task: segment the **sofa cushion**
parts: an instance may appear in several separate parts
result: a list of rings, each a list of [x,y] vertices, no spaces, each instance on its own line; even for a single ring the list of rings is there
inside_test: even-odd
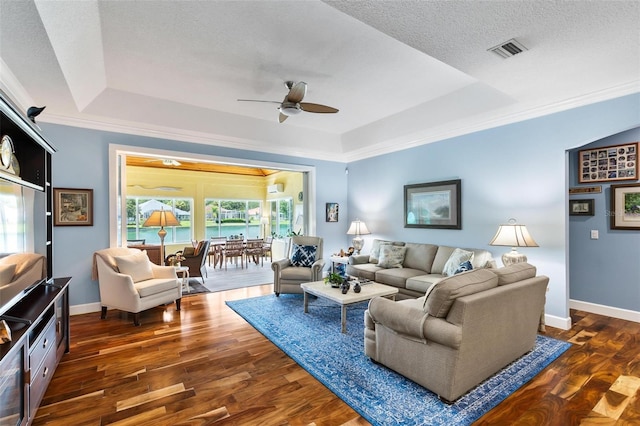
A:
[[[293,244],[290,261],[293,266],[300,267],[311,267],[316,260],[316,256],[318,245],[303,245]]]
[[[471,260],[474,254],[472,251],[469,251],[458,248],[456,248],[452,253],[447,261],[444,266],[442,271],[442,275],[451,276],[455,274],[455,272],[460,266],[463,263]]]
[[[426,293],[427,289],[433,284],[438,282],[445,278],[445,277],[440,274],[427,274],[413,277],[407,279],[406,284],[406,289],[417,291],[422,293]]]
[[[421,270],[405,268],[391,268],[387,269],[381,269],[375,273],[375,281],[383,284],[390,285],[400,288],[405,288],[406,283],[407,279],[424,274]]]
[[[376,272],[384,269],[377,266],[377,264],[369,263],[364,264],[347,265],[347,274],[361,278],[367,279],[375,281],[375,276]]]
[[[405,246],[407,249],[403,263],[403,267],[407,268],[420,269],[427,273],[431,273],[431,268],[438,246],[433,244],[411,243],[406,243]]]
[[[429,315],[442,318],[446,317],[451,307],[457,298],[480,292],[497,287],[498,283],[498,276],[487,269],[478,269],[448,277],[437,283],[426,299],[424,305],[424,309]]]
[[[380,254],[380,250],[381,246],[387,244],[391,244],[391,241],[386,240],[374,239],[372,243],[372,247],[370,251],[369,258],[369,262],[372,263],[378,263]]]
[[[141,297],[146,297],[161,293],[165,291],[175,289],[181,285],[177,280],[172,278],[156,278],[152,279],[145,280],[135,283],[135,287]]]
[[[131,276],[134,283],[154,278],[151,264],[145,251],[141,251],[141,252],[129,255],[119,256],[114,256],[115,261],[119,272],[123,274]]]
[[[396,246],[388,244],[382,244],[380,250],[380,255],[378,263],[378,266],[382,268],[402,268],[406,250],[406,247],[400,246]]]
[[[493,270],[498,277],[498,286],[514,283],[526,279],[536,277],[536,267],[525,262],[521,262]]]

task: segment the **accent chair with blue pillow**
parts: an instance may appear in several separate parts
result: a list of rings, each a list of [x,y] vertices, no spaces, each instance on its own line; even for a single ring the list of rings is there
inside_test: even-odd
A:
[[[274,291],[277,297],[282,293],[302,293],[300,286],[301,283],[320,281],[322,278],[322,271],[324,266],[323,253],[323,239],[315,236],[293,236],[289,245],[289,252],[287,258],[272,261],[272,269],[274,272]]]

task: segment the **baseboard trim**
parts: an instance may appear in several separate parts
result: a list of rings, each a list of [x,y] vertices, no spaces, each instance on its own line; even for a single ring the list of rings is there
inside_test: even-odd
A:
[[[565,318],[559,317],[547,314],[545,314],[545,324],[552,327],[557,328],[564,330],[568,330],[572,327],[571,317]]]
[[[98,301],[94,303],[70,306],[70,315],[79,315],[88,313],[99,312],[101,311],[101,305]]]
[[[602,315],[614,318],[626,320],[640,323],[640,312],[619,308],[596,304],[588,302],[579,301],[570,299],[569,302],[569,308],[584,311],[591,313]]]

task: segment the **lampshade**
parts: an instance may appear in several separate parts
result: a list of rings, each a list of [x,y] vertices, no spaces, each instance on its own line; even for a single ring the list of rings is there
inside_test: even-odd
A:
[[[164,239],[167,233],[164,229],[165,226],[180,226],[180,223],[173,213],[171,211],[157,210],[152,212],[152,213],[143,224],[144,227],[156,226],[160,226],[160,230],[158,231],[158,235],[160,239],[160,248],[161,262],[164,262]]]
[[[517,224],[515,219],[510,219],[508,224],[504,224],[500,225],[495,235],[489,244],[495,246],[508,246],[512,247],[511,252],[505,253],[502,257],[502,261],[505,266],[515,263],[523,262],[527,262],[527,257],[521,253],[517,252],[516,247],[538,247],[538,245],[533,238],[532,238],[525,225]]]
[[[144,227],[155,226],[162,226],[160,227],[169,226],[180,226],[180,223],[173,213],[171,211],[157,210],[152,212],[152,213],[143,224]]]
[[[370,234],[370,232],[363,221],[356,219],[356,220],[352,222],[347,232],[347,235],[365,235]]]
[[[359,236],[363,235],[370,234],[370,232],[366,226],[365,223],[357,219],[352,222],[347,232],[348,235],[355,235],[352,241],[353,247],[359,255],[364,244],[364,240]]]

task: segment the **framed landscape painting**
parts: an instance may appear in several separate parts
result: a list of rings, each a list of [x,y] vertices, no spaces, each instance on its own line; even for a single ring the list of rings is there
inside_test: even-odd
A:
[[[624,230],[640,230],[640,183],[633,184],[611,185],[610,189],[611,207],[609,212],[611,223],[611,229]]]
[[[53,188],[54,206],[54,225],[59,226],[93,226],[93,189],[88,189]]]
[[[455,180],[406,185],[404,187],[404,228],[430,228],[453,229],[462,229],[461,218],[461,180]]]

